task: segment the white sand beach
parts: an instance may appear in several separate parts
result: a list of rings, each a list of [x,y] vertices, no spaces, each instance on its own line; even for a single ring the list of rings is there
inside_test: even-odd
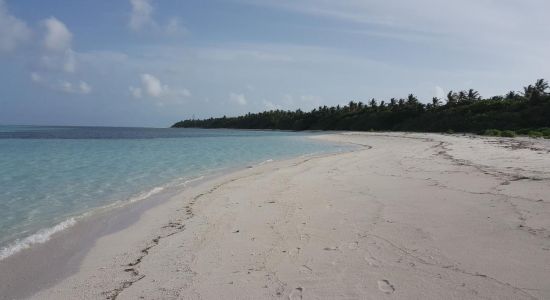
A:
[[[314,137],[330,141],[356,144],[359,148],[351,152],[300,158],[263,164],[206,181],[186,189],[166,202],[146,210],[136,222],[98,239],[82,257],[74,271],[33,295],[33,299],[550,299],[550,145],[546,140],[490,138],[474,136],[390,133],[335,133]]]

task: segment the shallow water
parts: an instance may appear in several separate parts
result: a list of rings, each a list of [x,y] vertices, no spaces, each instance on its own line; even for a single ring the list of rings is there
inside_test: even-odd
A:
[[[170,186],[181,184],[191,179],[232,168],[261,163],[273,159],[280,159],[310,154],[345,150],[341,146],[304,138],[312,133],[222,130],[80,127],[0,126],[0,260],[35,243],[45,242],[50,235],[73,225],[76,217],[96,209],[144,199]]]

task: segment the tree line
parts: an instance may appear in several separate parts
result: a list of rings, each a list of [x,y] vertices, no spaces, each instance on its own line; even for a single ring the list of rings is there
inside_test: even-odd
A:
[[[299,109],[295,111],[273,110],[256,113],[249,113],[243,116],[184,120],[176,123],[171,127],[182,128],[218,128],[251,129],[306,130],[343,130],[366,131],[405,131],[428,132],[470,132],[479,133],[490,132],[497,133],[503,130],[522,133],[535,132],[550,136],[550,94],[548,81],[540,79],[519,92],[511,91],[505,95],[482,98],[476,90],[472,89],[456,92],[450,91],[444,99],[435,97],[427,104],[423,103],[414,95],[399,99],[393,98],[386,102],[373,99],[367,103],[351,101],[345,106],[321,106],[306,113]]]

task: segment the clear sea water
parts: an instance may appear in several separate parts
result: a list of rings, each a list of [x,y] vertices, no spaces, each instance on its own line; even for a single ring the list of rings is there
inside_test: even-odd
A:
[[[317,153],[341,151],[345,147],[305,138],[310,133],[222,130],[78,127],[0,126],[0,260],[20,250],[45,241],[54,233],[73,225],[80,216],[96,209],[144,199],[168,186],[180,185],[188,180],[234,168],[257,164],[267,161]]]

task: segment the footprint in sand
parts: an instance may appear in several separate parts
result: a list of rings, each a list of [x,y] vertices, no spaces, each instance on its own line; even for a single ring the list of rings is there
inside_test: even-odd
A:
[[[376,259],[374,257],[370,256],[368,256],[364,257],[364,258],[368,265],[370,265],[370,266],[378,268],[379,266]]]
[[[313,271],[310,267],[306,265],[301,265],[303,266],[300,266],[299,270],[301,273],[305,273],[309,274],[313,272]]]
[[[302,287],[298,287],[291,292],[289,296],[289,300],[297,300],[302,299],[302,295],[303,289]]]
[[[394,292],[395,290],[394,286],[387,280],[383,279],[385,280],[379,280],[378,282],[378,286],[379,290],[387,294],[390,294]]]

